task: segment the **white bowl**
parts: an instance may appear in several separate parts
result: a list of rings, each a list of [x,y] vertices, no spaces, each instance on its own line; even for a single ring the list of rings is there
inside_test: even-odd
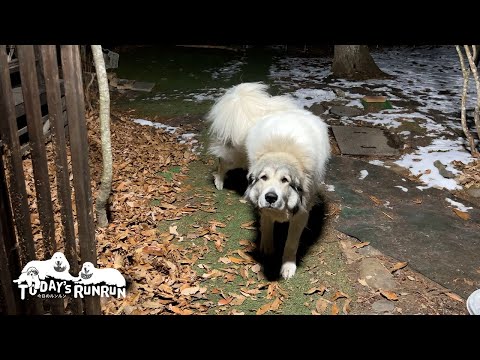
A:
[[[480,289],[478,289],[472,293],[467,299],[466,303],[467,309],[470,315],[480,315]]]

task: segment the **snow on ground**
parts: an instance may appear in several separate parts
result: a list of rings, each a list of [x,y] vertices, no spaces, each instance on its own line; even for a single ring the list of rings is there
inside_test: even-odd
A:
[[[292,93],[295,101],[301,108],[307,107],[308,108],[315,103],[320,103],[323,101],[329,101],[335,98],[336,96],[334,92],[330,90],[316,89],[299,89]]]
[[[180,144],[188,144],[191,148],[194,153],[197,153],[198,147],[198,141],[196,138],[197,134],[191,133],[185,133],[181,134],[176,131],[180,128],[167,125],[164,124],[143,119],[133,119],[133,122],[145,126],[150,126],[154,127],[158,129],[162,129],[168,133],[177,135],[177,139]]]
[[[434,160],[439,160],[454,174],[460,173],[450,164],[454,159],[467,163],[473,160],[463,145],[462,140],[446,140],[443,135],[453,135],[452,129],[461,129],[459,116],[463,79],[457,53],[454,45],[444,46],[397,47],[370,50],[378,67],[395,78],[360,81],[352,81],[341,79],[326,79],[331,73],[331,58],[278,57],[270,69],[270,79],[278,86],[295,89],[292,94],[301,106],[310,106],[317,102],[336,100],[343,100],[347,106],[363,107],[359,100],[365,94],[356,93],[356,89],[365,89],[376,95],[386,95],[393,104],[393,108],[355,117],[343,117],[339,120],[346,125],[354,125],[358,121],[388,128],[397,128],[405,122],[415,122],[427,131],[425,136],[433,138],[432,144],[418,149],[414,153],[405,155],[395,163],[409,169],[413,175],[421,175],[420,179],[427,185],[418,188],[438,187],[453,190],[462,188],[452,179],[443,178],[433,164]],[[472,78],[469,83],[467,108],[474,108],[476,95],[475,83]],[[413,109],[408,109],[394,103],[399,100],[410,100],[419,104]],[[436,113],[444,114],[445,120],[440,124],[435,117]],[[332,89],[338,89],[345,93],[340,97],[336,96]],[[411,133],[403,130],[400,135],[407,137]],[[384,166],[381,162],[371,163],[375,165]]]
[[[211,71],[211,76],[212,74],[212,79],[217,79],[221,78],[226,80],[230,79],[237,73],[241,70],[241,68],[245,63],[245,62],[237,60],[233,60],[231,61],[226,63],[224,67],[212,71],[211,70],[207,70],[207,71]]]
[[[401,186],[398,185],[396,186],[395,187],[400,189],[405,192],[408,192],[408,188]]]
[[[441,137],[433,140],[431,144],[424,147],[419,147],[419,149],[412,153],[404,155],[401,159],[394,163],[408,169],[415,176],[422,175],[418,178],[427,185],[421,189],[432,187],[445,188],[449,190],[457,190],[462,188],[454,179],[447,179],[440,175],[439,170],[434,166],[434,162],[438,160],[450,171],[454,174],[461,173],[451,165],[452,161],[457,160],[466,164],[474,160],[465,150],[463,146],[463,139],[452,140]]]
[[[365,179],[368,175],[369,174],[367,170],[362,170],[360,171],[360,175],[359,179],[361,180]]]
[[[461,203],[459,202],[453,201],[453,200],[449,198],[445,198],[446,201],[454,207],[459,210],[463,212],[468,212],[469,209],[473,209],[473,207],[467,207]]]
[[[327,185],[326,183],[326,191],[330,192],[334,192],[335,190],[335,186],[333,185]]]

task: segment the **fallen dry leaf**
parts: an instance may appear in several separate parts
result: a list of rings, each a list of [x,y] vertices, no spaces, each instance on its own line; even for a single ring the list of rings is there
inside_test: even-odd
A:
[[[348,314],[350,313],[351,309],[350,307],[351,299],[346,299],[344,304],[343,307],[343,313],[347,315]]]
[[[231,301],[232,303],[233,297],[227,297],[229,298],[225,298],[218,301],[218,305],[221,306],[228,305]]]
[[[319,292],[321,296],[326,291],[326,287],[322,285],[319,287],[315,287],[310,289],[303,293],[306,295],[311,295],[317,292]]]
[[[237,264],[241,264],[245,263],[245,260],[243,259],[238,258],[231,256],[229,256],[228,259],[233,263]]]
[[[323,314],[328,306],[330,302],[327,300],[323,298],[319,298],[316,303],[315,307],[317,312],[321,314]]]
[[[273,311],[277,311],[282,302],[280,299],[280,298],[277,297],[272,303],[270,310]]]
[[[407,278],[412,281],[415,281],[415,278],[411,276],[408,275]]]
[[[431,173],[431,169],[426,169],[424,173],[424,174],[428,174],[427,175]]]
[[[177,231],[177,226],[170,226],[169,229],[170,234],[174,235],[179,236],[178,232]]]
[[[331,315],[338,315],[339,311],[338,307],[336,303],[334,303],[332,307],[331,313],[333,314]]]
[[[452,299],[456,301],[461,302],[463,303],[464,301],[461,297],[454,293],[448,292],[444,293]]]
[[[258,264],[256,264],[252,266],[250,270],[255,273],[257,273],[261,270],[261,266]]]
[[[376,197],[372,195],[369,196],[369,197],[372,201],[373,202],[378,206],[382,204],[382,201],[380,200]]]
[[[390,271],[392,273],[396,272],[396,271],[401,269],[407,266],[408,264],[408,262],[399,262],[395,264]]]
[[[418,204],[420,204],[424,201],[420,198],[417,198],[413,200],[413,203]]]
[[[385,290],[380,290],[380,294],[386,298],[387,299],[391,301],[397,301],[398,299],[398,297],[394,292]]]
[[[265,313],[271,309],[273,303],[268,303],[262,306],[257,310],[256,315],[261,315]]]
[[[466,221],[470,219],[470,215],[466,212],[463,212],[459,210],[454,208],[455,209],[452,209],[457,216]]]
[[[334,295],[331,301],[335,301],[340,298],[348,298],[350,297],[346,294],[338,290]]]
[[[192,295],[198,292],[200,288],[199,286],[196,286],[192,287],[188,287],[182,290],[181,291],[181,295],[188,296]]]
[[[363,286],[368,287],[368,285],[365,280],[366,279],[357,279],[359,283]]]
[[[351,247],[353,248],[357,248],[356,249],[362,248],[369,245],[371,243],[369,242],[362,242],[355,244]]]

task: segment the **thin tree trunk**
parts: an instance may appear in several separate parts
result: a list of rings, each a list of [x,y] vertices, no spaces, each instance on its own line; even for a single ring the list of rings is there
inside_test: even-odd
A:
[[[470,70],[465,66],[464,57],[462,53],[462,50],[459,45],[456,45],[456,49],[460,60],[460,63],[464,81],[463,82],[463,89],[461,101],[461,122],[463,131],[470,145],[471,151],[471,155],[475,157],[479,155],[476,149],[474,139],[468,127],[466,119],[466,106],[468,87],[469,80],[470,74]]]
[[[333,76],[338,78],[353,79],[362,80],[360,79],[381,78],[386,78],[391,76],[380,70],[374,61],[366,45],[335,45],[334,50],[334,57],[332,67]]]
[[[475,107],[474,115],[474,119],[475,125],[477,131],[477,135],[480,137],[480,82],[478,73],[477,68],[474,62],[474,57],[477,56],[477,50],[475,45],[473,45],[473,56],[468,45],[464,45],[468,60],[472,73],[476,85],[477,99],[477,103]],[[478,151],[477,154],[478,157]]]
[[[108,224],[106,209],[109,196],[111,192],[112,176],[112,155],[111,146],[110,123],[110,100],[107,74],[101,45],[91,45],[96,70],[100,101],[100,125],[102,149],[103,167],[100,189],[96,202],[97,225],[100,227],[106,227]]]

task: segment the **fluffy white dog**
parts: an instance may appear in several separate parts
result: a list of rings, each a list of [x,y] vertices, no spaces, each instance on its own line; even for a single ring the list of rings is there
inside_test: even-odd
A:
[[[112,268],[97,269],[91,262],[85,262],[79,274],[80,282],[82,284],[99,284],[103,282],[107,285],[115,285],[119,287],[126,287],[126,281],[122,274],[116,269]]]
[[[244,195],[260,212],[261,221],[260,228],[261,234],[260,251],[270,255],[274,250],[273,227],[275,222],[289,222],[289,228],[282,261],[281,276],[287,280],[296,273],[296,255],[300,237],[307,223],[310,210],[314,204],[323,179],[327,162],[330,156],[330,147],[327,126],[322,119],[305,110],[300,109],[289,96],[270,96],[267,92],[267,86],[261,83],[243,83],[228,90],[213,106],[207,117],[210,124],[210,153],[218,157],[219,161],[218,168],[214,176],[214,182],[217,189],[222,190],[226,174],[230,169],[241,168],[248,170],[248,187]]]

